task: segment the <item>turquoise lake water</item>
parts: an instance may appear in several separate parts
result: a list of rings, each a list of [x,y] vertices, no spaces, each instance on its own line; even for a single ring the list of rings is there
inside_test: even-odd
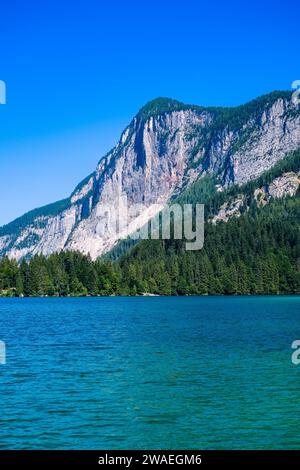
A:
[[[0,449],[262,449],[287,449],[300,448],[300,367],[291,363],[291,343],[300,337],[300,297],[252,297],[116,298],[47,299],[0,299],[0,339],[7,344],[7,364],[0,366]]]

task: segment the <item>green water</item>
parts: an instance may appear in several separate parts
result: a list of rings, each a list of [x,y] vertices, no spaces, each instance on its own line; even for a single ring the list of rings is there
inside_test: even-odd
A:
[[[0,366],[0,449],[7,449],[206,449],[287,449],[300,448],[300,367],[291,363],[291,343],[300,337],[300,297],[211,297],[192,298],[6,299],[0,299],[0,340],[6,341],[7,363]]]

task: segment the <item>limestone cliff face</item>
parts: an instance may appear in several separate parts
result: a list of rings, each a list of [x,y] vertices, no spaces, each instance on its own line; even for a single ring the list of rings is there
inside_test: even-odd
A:
[[[219,174],[223,184],[228,186],[233,183],[242,184],[258,177],[265,171],[270,169],[274,164],[288,153],[300,147],[300,114],[296,112],[294,105],[289,99],[279,98],[259,112],[251,113],[248,119],[241,125],[232,129],[228,125],[213,132],[208,147],[200,150],[204,155],[201,168],[209,173],[213,172]]]
[[[84,202],[88,207],[88,215],[77,224],[68,240],[66,248],[90,253],[93,258],[108,250],[116,243],[117,239],[111,234],[103,235],[105,220],[101,221],[100,210],[102,205],[118,204],[118,199],[124,192],[127,196],[129,208],[132,204],[144,204],[148,209],[139,218],[139,226],[143,225],[154,214],[151,207],[154,203],[160,209],[184,183],[190,153],[193,145],[193,141],[187,142],[185,138],[192,125],[204,126],[209,117],[204,113],[199,115],[195,112],[187,110],[169,113],[164,116],[151,117],[145,121],[139,118],[135,118],[131,125],[124,132],[118,145],[99,163],[94,177],[93,190],[88,197],[88,204],[85,195]],[[89,192],[88,186],[85,193]]]
[[[288,172],[283,174],[279,177],[274,179],[271,183],[255,190],[254,195],[258,205],[264,205],[268,203],[271,198],[279,199],[288,196],[294,196],[297,192],[300,185],[300,172]]]
[[[41,253],[46,255],[63,250],[79,250],[95,258],[112,248],[118,239],[105,231],[105,222],[100,209],[107,204],[117,205],[121,194],[127,194],[129,206],[140,202],[148,208],[133,222],[128,232],[141,226],[154,215],[152,205],[157,204],[155,212],[171,198],[204,174],[216,174],[221,188],[237,183],[241,184],[257,177],[288,153],[300,147],[300,114],[291,101],[290,94],[277,92],[240,107],[226,110],[222,108],[200,108],[165,99],[155,100],[142,109],[123,133],[115,148],[101,159],[94,173],[84,180],[67,200],[34,211],[0,229],[0,255],[6,255],[19,259]]]
[[[295,196],[300,186],[300,171],[298,172],[287,172],[276,178],[269,184],[256,188],[253,193],[254,200],[258,206],[264,206],[270,202],[272,198],[276,199],[280,199],[288,196],[291,197]],[[245,211],[249,210],[246,197],[243,193],[234,198],[230,199],[220,206],[218,213],[210,220],[214,224],[221,222],[226,222],[233,217],[238,217]]]
[[[235,217],[239,217],[245,204],[245,198],[243,194],[241,194],[232,200],[228,201],[225,202],[220,208],[218,212],[211,220],[212,223],[215,224],[219,222],[227,222],[230,218]]]

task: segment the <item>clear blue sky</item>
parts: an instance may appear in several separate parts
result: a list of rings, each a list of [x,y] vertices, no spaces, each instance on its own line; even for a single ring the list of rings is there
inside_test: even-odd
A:
[[[0,225],[31,209],[67,196],[78,182],[94,169],[99,158],[115,144],[122,129],[145,102],[159,96],[168,96],[185,102],[206,105],[235,105],[275,89],[289,89],[293,80],[300,79],[299,60],[299,1],[202,1],[196,0],[174,1],[93,1],[89,0],[63,1],[11,0],[1,4],[0,29],[0,79],[7,83],[7,104],[0,107]]]

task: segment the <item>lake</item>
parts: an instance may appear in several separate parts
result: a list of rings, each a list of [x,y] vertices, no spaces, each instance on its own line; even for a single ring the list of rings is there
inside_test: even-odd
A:
[[[290,297],[190,297],[186,298],[148,297],[132,298],[0,299],[0,339],[6,343],[6,365],[0,365],[0,396],[1,404],[0,427],[0,449],[291,449],[300,447],[300,367],[291,363],[291,343],[300,337],[300,297]]]

